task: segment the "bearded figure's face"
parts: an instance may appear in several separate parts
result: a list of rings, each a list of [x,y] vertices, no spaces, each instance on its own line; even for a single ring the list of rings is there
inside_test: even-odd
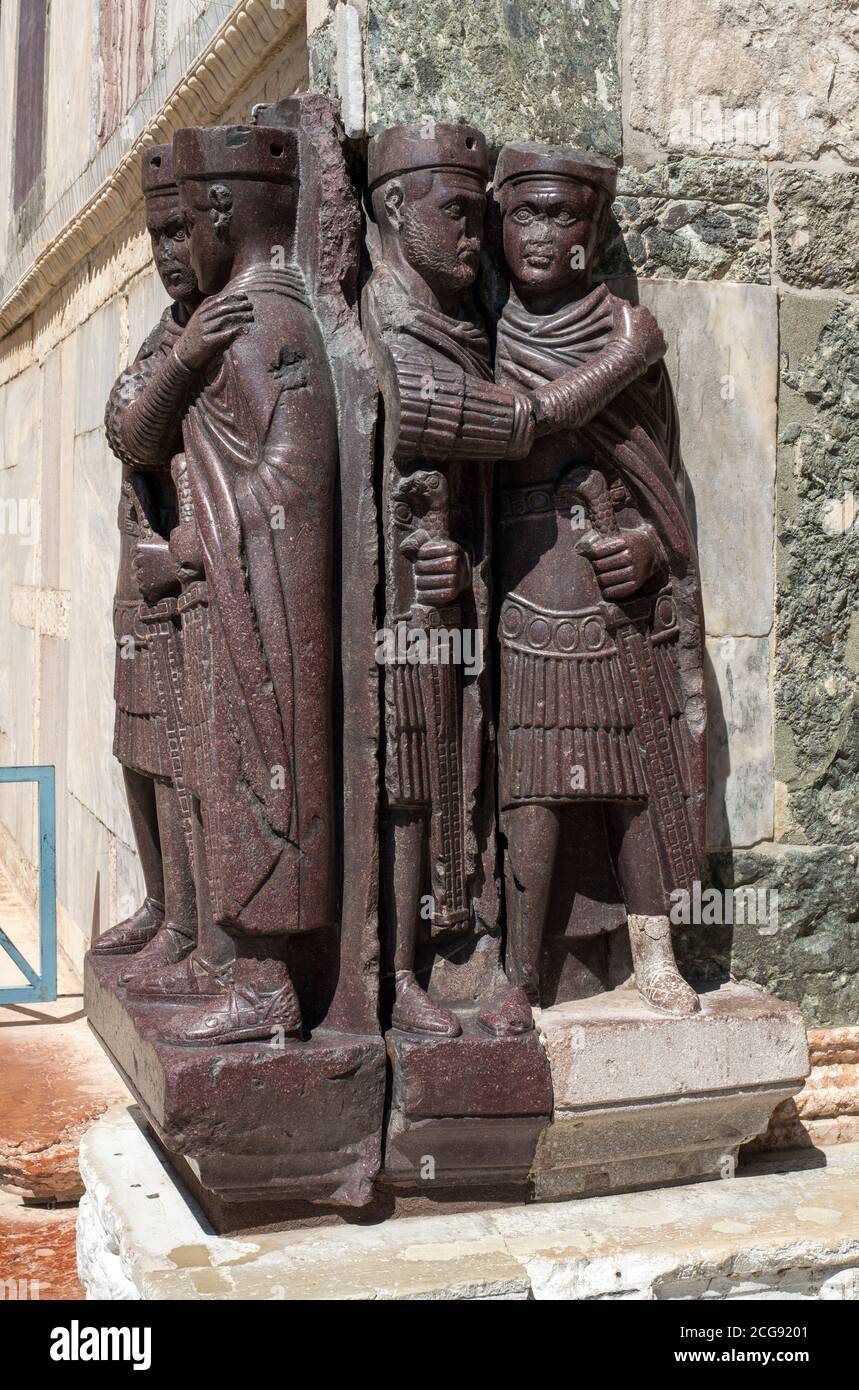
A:
[[[589,282],[595,254],[601,234],[605,203],[600,191],[589,185],[558,176],[524,178],[504,186],[501,195],[504,255],[511,277],[516,285],[526,290],[548,293],[577,290]]]
[[[197,295],[198,288],[196,276],[191,262],[190,243],[183,220],[178,195],[149,196],[146,201],[146,220],[156,267],[165,289],[174,301],[183,302],[193,300]]]
[[[486,208],[485,190],[479,179],[457,170],[411,172],[391,182],[385,190],[384,201],[389,220],[398,232],[400,247],[406,260],[434,290],[446,296],[462,294],[474,283],[479,266]]]

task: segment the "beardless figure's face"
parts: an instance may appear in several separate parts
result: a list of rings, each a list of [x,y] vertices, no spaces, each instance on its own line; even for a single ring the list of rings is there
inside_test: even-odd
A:
[[[196,298],[198,289],[197,280],[191,262],[190,242],[185,228],[178,196],[168,194],[161,196],[150,196],[146,201],[146,217],[155,263],[164,288],[173,299],[181,303]]]
[[[516,287],[522,291],[545,295],[567,291],[571,293],[588,285],[599,235],[604,200],[596,188],[566,178],[545,176],[520,180],[502,189],[503,245],[508,269]]]
[[[401,250],[406,260],[434,290],[446,296],[464,294],[474,282],[478,271],[486,208],[485,190],[479,179],[457,171],[443,170],[429,174],[406,175],[396,182],[402,187],[402,200],[397,209]],[[419,197],[420,182],[428,179],[432,179],[428,190]]]

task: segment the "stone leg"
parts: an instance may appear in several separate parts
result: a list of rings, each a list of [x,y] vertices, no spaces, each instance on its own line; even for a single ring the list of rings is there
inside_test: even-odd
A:
[[[529,1030],[533,1024],[530,1004],[539,1002],[540,961],[542,944],[550,906],[561,824],[559,813],[549,806],[529,805],[507,809],[502,814],[502,830],[506,838],[505,877],[507,912],[507,936],[505,968],[508,984],[504,990],[487,1001],[479,1014],[479,1024],[485,1030],[497,1036],[511,1035]]]
[[[629,932],[636,985],[643,999],[652,1007],[663,1013],[678,1017],[696,1013],[700,1007],[697,995],[680,975],[675,960],[669,920],[667,913],[668,899],[663,882],[657,845],[648,809],[625,806],[608,808],[607,819],[615,857],[617,875],[628,913]]]
[[[137,850],[146,888],[147,897],[163,912],[165,897],[163,865],[159,829],[155,779],[123,766],[123,774],[129,811]]]
[[[382,861],[383,887],[391,933],[387,957],[393,963],[395,998],[391,1025],[405,1032],[442,1037],[456,1037],[461,1031],[461,1025],[453,1013],[432,1001],[416,980],[414,970],[418,928],[422,898],[426,885],[425,861],[428,830],[426,813],[421,809],[390,809],[384,819],[382,838]]]
[[[196,940],[196,906],[194,882],[190,851],[183,827],[178,795],[172,783],[160,781],[155,784],[159,837],[162,857],[165,901],[165,917],[155,936],[117,978],[121,986],[130,987],[149,978],[150,971],[175,964],[183,960],[193,948]]]
[[[143,903],[132,915],[101,935],[92,946],[94,953],[101,956],[131,955],[144,949],[155,935],[164,918],[165,889],[157,806],[155,780],[123,765],[123,774],[130,817],[146,890],[146,897]]]

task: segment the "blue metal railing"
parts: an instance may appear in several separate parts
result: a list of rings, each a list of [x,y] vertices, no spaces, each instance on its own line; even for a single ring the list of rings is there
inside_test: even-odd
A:
[[[52,1002],[57,996],[56,866],[55,767],[46,765],[27,767],[0,767],[0,783],[36,782],[38,786],[39,830],[39,913],[40,957],[38,973],[26,960],[0,928],[0,945],[29,982],[26,986],[0,988],[0,1005],[28,1002]]]

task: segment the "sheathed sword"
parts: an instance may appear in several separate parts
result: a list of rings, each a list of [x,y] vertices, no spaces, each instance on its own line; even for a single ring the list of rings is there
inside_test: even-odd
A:
[[[624,620],[622,604],[613,605],[620,617],[613,624],[616,644],[621,655],[626,687],[635,715],[636,738],[642,758],[649,799],[654,812],[654,828],[663,856],[671,871],[673,888],[690,888],[701,873],[688,811],[684,780],[671,730],[671,721],[654,663],[650,634],[630,619]],[[619,535],[620,531],[604,475],[596,468],[580,466],[569,469],[564,478],[565,487],[581,499],[593,528],[601,536]]]
[[[470,920],[466,881],[462,760],[462,723],[460,677],[456,666],[450,663],[451,634],[461,631],[461,610],[458,603],[441,608],[414,601],[408,621],[427,640],[418,665],[418,678],[424,705],[431,801],[430,842],[431,882],[434,904],[430,935],[437,938],[459,930]],[[441,472],[421,469],[402,480],[395,491],[395,501],[407,503],[420,524],[402,543],[401,550],[414,561],[422,545],[431,540],[450,540],[448,481]]]
[[[171,597],[162,599],[153,604],[142,603],[139,610],[139,620],[149,639],[152,672],[162,718],[164,722],[171,776],[178,802],[182,828],[190,858],[193,864],[193,821],[192,798],[185,782],[183,763],[183,745],[188,732],[184,709],[183,670],[179,633],[177,627],[177,600]],[[152,527],[141,502],[136,498],[140,539],[144,544],[165,543]]]

